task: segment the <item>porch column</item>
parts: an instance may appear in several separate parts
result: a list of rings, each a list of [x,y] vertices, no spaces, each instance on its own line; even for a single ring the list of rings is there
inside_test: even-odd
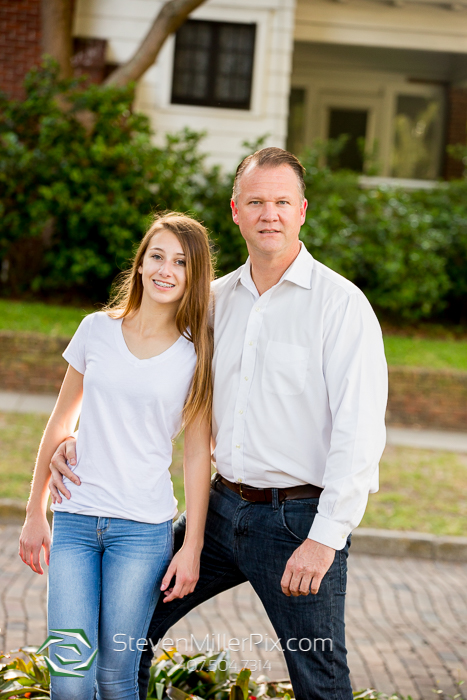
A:
[[[446,135],[446,145],[467,144],[467,89],[463,89],[454,87],[450,87],[447,92],[448,100],[447,126]],[[446,179],[452,179],[461,178],[466,167],[463,162],[446,155],[443,174]]]

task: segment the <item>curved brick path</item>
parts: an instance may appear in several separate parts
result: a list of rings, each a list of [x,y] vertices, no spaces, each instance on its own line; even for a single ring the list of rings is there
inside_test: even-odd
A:
[[[387,693],[397,691],[417,699],[430,700],[436,685],[450,695],[459,691],[454,682],[464,679],[466,683],[460,690],[461,697],[467,698],[467,564],[455,564],[423,560],[374,557],[354,554],[350,557],[347,605],[347,634],[352,681],[354,689],[372,686]],[[245,652],[231,654],[238,669],[247,659],[250,666],[260,668],[272,678],[286,677],[286,669],[280,653],[270,649],[276,637],[259,601],[249,585],[245,584],[201,606],[176,626],[168,636],[178,640],[182,652],[185,644],[193,644],[190,634],[200,646],[207,635],[216,635],[214,640],[244,639]],[[0,649],[12,649],[25,644],[38,645],[45,639],[45,612],[46,578],[35,575],[21,562],[17,554],[18,526],[0,526]],[[259,635],[252,640],[255,651],[249,652],[250,634]]]

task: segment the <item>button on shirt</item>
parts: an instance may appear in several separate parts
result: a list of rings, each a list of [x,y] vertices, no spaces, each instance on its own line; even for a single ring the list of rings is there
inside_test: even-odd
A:
[[[282,488],[310,483],[323,488],[315,518],[309,534],[310,538],[336,549],[342,549],[350,532],[358,525],[364,513],[369,493],[378,491],[378,465],[385,443],[384,417],[387,399],[387,370],[380,326],[367,298],[356,286],[314,259],[302,243],[300,253],[276,285],[260,296],[252,280],[249,258],[244,266],[214,282],[215,316],[213,430],[216,466],[219,473],[230,481],[262,488]]]

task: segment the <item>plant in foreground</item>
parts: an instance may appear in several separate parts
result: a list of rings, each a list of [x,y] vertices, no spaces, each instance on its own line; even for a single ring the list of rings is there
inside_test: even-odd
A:
[[[237,674],[231,671],[232,666],[229,653],[224,651],[214,653],[210,655],[201,653],[191,656],[179,653],[174,649],[165,652],[157,659],[151,668],[148,695],[148,700],[162,700],[168,696],[172,700],[185,700],[189,698],[212,698],[212,700],[251,700],[270,697],[278,697],[289,700],[294,696],[290,682],[271,682],[264,675],[255,681],[251,680],[251,669],[243,669]]]
[[[251,671],[247,668],[242,669],[238,674],[231,671],[231,664],[229,652],[223,651],[210,654],[199,653],[192,656],[178,653],[175,649],[163,653],[152,665],[147,700],[259,700],[269,698],[280,698],[287,700],[294,698],[292,687],[289,681],[271,681],[265,676],[261,676],[256,680],[251,679]],[[24,647],[7,654],[0,654],[0,699],[11,700],[26,698],[33,700],[50,700],[50,676],[43,656],[36,653],[37,647]],[[372,689],[366,689],[353,692],[354,700],[412,700],[411,696],[402,696],[397,693],[389,695]],[[453,695],[446,695],[441,689],[433,689],[434,693],[446,698],[457,700],[462,697],[460,693]],[[459,681],[456,685],[461,686],[464,681]],[[10,656],[13,654],[21,654],[22,656]]]
[[[49,672],[45,663],[44,657],[36,654],[36,647],[25,647],[10,653],[18,652],[27,657],[26,661],[20,657],[11,657],[11,654],[0,654],[0,697],[10,700],[18,698],[30,698],[36,700],[47,700],[51,697],[49,689],[50,683]]]

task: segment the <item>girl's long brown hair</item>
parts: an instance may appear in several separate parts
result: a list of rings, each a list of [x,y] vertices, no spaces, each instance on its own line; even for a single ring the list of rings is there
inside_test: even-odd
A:
[[[141,305],[143,290],[141,275],[138,271],[150,242],[155,233],[163,229],[168,229],[177,237],[184,251],[186,260],[186,289],[178,308],[175,321],[180,334],[192,342],[197,356],[197,360],[191,388],[183,410],[183,425],[187,426],[197,416],[206,417],[210,422],[212,405],[212,371],[213,333],[209,322],[210,285],[214,275],[212,257],[207,232],[204,226],[190,217],[173,212],[156,217],[140,243],[130,268],[119,277],[114,287],[110,304],[103,309],[113,318],[123,318],[137,311]]]

